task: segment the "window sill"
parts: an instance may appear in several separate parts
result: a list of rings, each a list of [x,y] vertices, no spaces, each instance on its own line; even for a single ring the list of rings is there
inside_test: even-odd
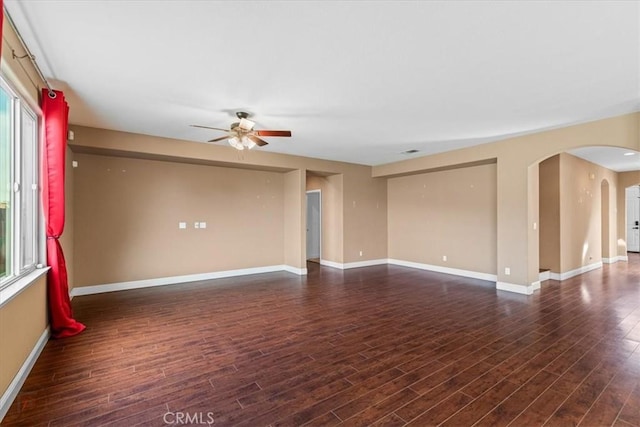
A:
[[[44,268],[39,268],[12,283],[0,291],[0,308],[1,308],[27,288],[37,281],[41,277],[46,274],[50,267],[42,267]]]

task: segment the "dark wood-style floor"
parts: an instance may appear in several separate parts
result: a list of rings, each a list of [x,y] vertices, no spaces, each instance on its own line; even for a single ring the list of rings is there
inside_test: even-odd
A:
[[[632,254],[629,263],[621,262],[563,282],[545,281],[540,292],[530,297],[494,290],[495,284],[394,266],[381,266],[341,271],[311,264],[308,278],[284,273],[274,273],[190,284],[79,297],[73,300],[76,317],[88,327],[79,337],[49,342],[3,423],[7,425],[185,425],[214,420],[217,426],[358,425],[535,426],[539,425],[640,426],[640,257]]]

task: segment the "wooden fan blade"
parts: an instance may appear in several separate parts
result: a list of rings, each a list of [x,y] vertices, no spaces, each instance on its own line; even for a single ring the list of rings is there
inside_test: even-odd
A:
[[[275,137],[291,137],[291,131],[285,130],[258,130],[254,131],[256,135],[260,136]]]
[[[257,145],[259,146],[263,146],[268,145],[268,143],[254,135],[247,135],[247,137]]]
[[[227,135],[222,137],[217,138],[207,141],[207,142],[211,143],[220,141],[224,140],[229,139],[229,136]]]
[[[217,130],[227,132],[229,132],[229,129],[225,129],[212,127],[199,125],[191,125],[189,126],[194,127],[208,129]]]

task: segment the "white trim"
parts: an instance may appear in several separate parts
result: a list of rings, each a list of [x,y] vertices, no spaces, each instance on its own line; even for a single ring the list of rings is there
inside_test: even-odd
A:
[[[460,269],[440,266],[407,261],[392,259],[388,259],[389,264],[402,266],[437,272],[459,276],[489,281],[497,282],[497,276],[493,274],[484,273]]]
[[[320,259],[320,263],[321,265],[339,269],[344,269],[344,265],[345,264],[332,261]]]
[[[628,256],[615,256],[617,257],[609,258],[603,258],[602,260],[603,264],[612,264],[621,261],[628,261]]]
[[[534,282],[530,285],[523,285],[510,283],[506,282],[501,282],[499,280],[496,284],[496,289],[499,290],[517,293],[527,295],[532,295],[534,291],[540,289],[540,282],[538,281]]]
[[[43,350],[50,336],[50,332],[47,327],[41,335],[25,361],[0,399],[0,422],[1,422],[13,403],[39,356]]]
[[[301,275],[306,273],[306,269],[300,269],[283,265],[270,266],[231,270],[197,274],[132,281],[106,284],[88,286],[74,287],[71,292],[71,296],[78,296],[95,294],[118,291],[160,286],[173,285],[183,283],[216,279],[280,271],[286,271]]]
[[[374,259],[376,260],[371,260],[361,261],[346,263],[343,264],[343,269],[349,269],[365,267],[380,265],[384,265],[388,264],[389,259]]]
[[[321,259],[320,262],[321,265],[339,269],[343,270],[357,268],[373,266],[380,265],[385,265],[389,263],[389,259],[379,259],[362,261],[346,263],[340,263]]]
[[[38,281],[40,277],[46,274],[50,267],[45,267],[43,268],[39,268],[20,278],[14,282],[6,286],[0,290],[0,308],[9,302],[27,288]]]
[[[587,272],[603,267],[603,263],[604,262],[600,261],[595,263],[578,268],[567,272],[561,273],[550,272],[550,278],[553,280],[562,281]]]
[[[297,268],[292,266],[284,265],[282,266],[282,270],[295,274],[300,275],[307,275],[307,268]]]
[[[545,281],[550,279],[550,271],[548,270],[544,271],[539,273],[539,280],[540,282]]]

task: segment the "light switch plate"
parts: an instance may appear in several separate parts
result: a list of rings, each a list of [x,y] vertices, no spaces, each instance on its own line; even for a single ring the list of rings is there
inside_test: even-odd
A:
[[[200,222],[199,228],[204,229],[208,228],[207,227],[207,226],[206,222]]]
[[[179,229],[184,229],[188,228],[186,226],[186,222],[179,222]]]

